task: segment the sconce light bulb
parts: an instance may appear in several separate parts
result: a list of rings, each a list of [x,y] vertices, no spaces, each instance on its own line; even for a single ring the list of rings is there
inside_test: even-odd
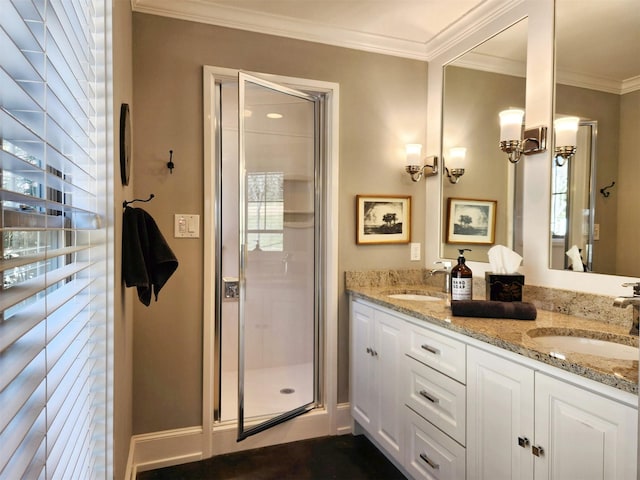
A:
[[[499,112],[501,130],[500,131],[500,141],[509,141],[520,140],[522,135],[522,127],[524,115],[524,110],[518,109],[510,109]]]
[[[464,166],[466,155],[466,147],[454,147],[449,150],[449,155],[448,162],[449,168],[463,168]]]
[[[555,143],[556,147],[563,147],[576,146],[577,140],[577,132],[579,124],[579,117],[563,117],[557,119],[554,121],[555,139]]]
[[[406,144],[405,147],[406,157],[406,161],[405,165],[421,165],[421,160],[422,144]]]

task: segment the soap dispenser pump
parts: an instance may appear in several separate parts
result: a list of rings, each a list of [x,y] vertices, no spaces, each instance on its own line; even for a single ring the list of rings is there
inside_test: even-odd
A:
[[[466,300],[472,300],[472,293],[473,275],[471,269],[465,264],[466,260],[464,256],[464,251],[471,251],[471,249],[459,249],[458,264],[451,269],[451,301]]]

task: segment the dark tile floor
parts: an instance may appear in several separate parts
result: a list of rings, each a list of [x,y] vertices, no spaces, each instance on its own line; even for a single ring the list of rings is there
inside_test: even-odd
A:
[[[367,479],[386,480],[405,479],[404,475],[398,470],[363,436],[342,435],[307,440],[218,456],[202,461],[140,473],[136,476],[138,480],[284,480],[363,480]]]

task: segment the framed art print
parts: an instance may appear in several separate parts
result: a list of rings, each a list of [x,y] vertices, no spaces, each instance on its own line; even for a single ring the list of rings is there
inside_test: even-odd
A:
[[[495,244],[496,200],[482,200],[459,198],[449,198],[447,212],[447,230],[446,243],[475,244]]]
[[[411,196],[381,195],[357,195],[356,199],[357,215],[357,221],[356,244],[396,244],[409,243],[411,238]]]

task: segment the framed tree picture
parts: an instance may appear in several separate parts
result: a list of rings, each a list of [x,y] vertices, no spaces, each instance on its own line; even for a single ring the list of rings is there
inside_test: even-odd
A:
[[[483,200],[459,198],[449,198],[447,212],[447,231],[446,242],[454,244],[491,244],[495,243],[495,233],[496,209],[497,201],[493,200]]]
[[[411,196],[381,195],[357,195],[356,199],[357,217],[356,244],[398,244],[409,243],[411,238]]]

